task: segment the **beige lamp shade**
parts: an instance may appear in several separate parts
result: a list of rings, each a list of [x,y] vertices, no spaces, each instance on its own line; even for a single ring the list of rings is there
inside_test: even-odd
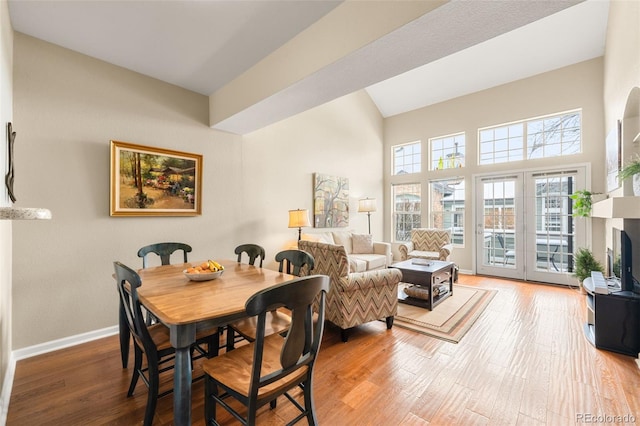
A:
[[[295,210],[289,210],[289,221],[288,228],[298,228],[298,242],[301,238],[301,228],[311,226],[308,215],[308,209],[297,209]]]
[[[375,212],[376,210],[376,199],[374,198],[367,198],[363,199],[360,199],[359,202],[358,212]]]
[[[308,209],[298,209],[296,210],[289,210],[289,221],[288,228],[295,228],[311,226],[308,215]]]

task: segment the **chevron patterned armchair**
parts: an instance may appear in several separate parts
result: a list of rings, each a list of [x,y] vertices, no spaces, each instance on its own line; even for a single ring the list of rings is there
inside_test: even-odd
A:
[[[398,248],[401,256],[401,260],[406,260],[412,258],[420,258],[444,261],[450,261],[450,257],[453,247],[451,243],[451,231],[449,230],[430,228],[415,228],[411,230],[411,242],[401,244]]]
[[[343,342],[348,341],[348,329],[367,322],[382,319],[386,320],[387,329],[392,328],[394,316],[397,312],[397,300],[398,284],[402,277],[402,273],[396,269],[381,269],[363,272],[349,272],[349,261],[344,246],[303,240],[298,242],[299,249],[310,253],[315,261],[314,274],[329,275],[331,282],[330,289],[326,301],[325,318],[341,328],[341,337]]]

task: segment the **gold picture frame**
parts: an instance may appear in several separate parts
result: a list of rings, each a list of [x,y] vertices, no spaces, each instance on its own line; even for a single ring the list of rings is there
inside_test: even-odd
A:
[[[146,146],[111,140],[110,144],[111,160],[110,189],[110,216],[192,216],[201,215],[202,203],[202,169],[203,159],[202,155]]]

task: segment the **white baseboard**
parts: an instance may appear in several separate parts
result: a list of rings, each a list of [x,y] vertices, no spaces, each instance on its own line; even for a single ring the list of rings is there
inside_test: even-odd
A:
[[[73,346],[113,335],[119,332],[118,326],[113,326],[60,339],[36,345],[13,351],[12,353],[17,361],[38,355]]]
[[[0,425],[5,425],[6,421],[15,372],[16,362],[23,359],[84,343],[116,334],[119,332],[118,326],[114,326],[56,340],[28,347],[11,352],[0,395]]]

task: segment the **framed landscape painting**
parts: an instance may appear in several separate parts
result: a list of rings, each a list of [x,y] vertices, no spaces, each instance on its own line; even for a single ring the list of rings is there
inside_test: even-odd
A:
[[[202,155],[150,147],[111,140],[110,216],[193,216],[201,214],[202,174]]]

